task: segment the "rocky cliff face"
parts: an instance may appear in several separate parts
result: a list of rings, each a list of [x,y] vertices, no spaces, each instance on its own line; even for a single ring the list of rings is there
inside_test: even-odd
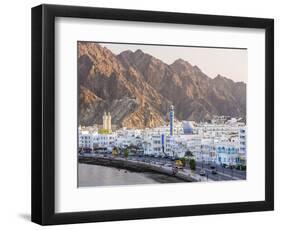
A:
[[[168,65],[148,54],[143,53],[140,49],[134,52],[130,51],[125,51],[118,55],[114,55],[111,51],[103,47],[96,43],[82,42],[78,42],[78,71],[79,93],[79,121],[81,125],[102,124],[102,115],[104,111],[110,112],[112,116],[112,123],[120,127],[124,126],[141,128],[148,127],[155,127],[163,124],[167,118],[168,108],[172,103],[175,107],[175,117],[179,120],[191,120],[200,121],[205,119],[209,119],[214,115],[227,115],[237,117],[246,117],[246,84],[241,82],[236,83],[231,80],[219,75],[213,79],[204,74],[197,66],[193,66],[189,63],[181,59],[176,60],[173,64]]]

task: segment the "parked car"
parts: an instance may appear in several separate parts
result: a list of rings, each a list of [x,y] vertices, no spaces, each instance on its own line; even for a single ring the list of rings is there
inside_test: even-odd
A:
[[[235,167],[233,165],[229,165],[228,169],[229,168],[230,169],[234,169]]]
[[[201,176],[205,176],[206,175],[206,171],[202,169],[201,171],[200,169],[199,175]]]
[[[215,175],[216,173],[217,175],[217,170],[212,170],[211,173]]]
[[[246,170],[246,166],[244,165],[237,165],[236,168],[238,170],[245,171]]]
[[[229,165],[225,164],[220,165],[224,168],[228,168],[228,166]]]
[[[217,167],[213,165],[210,166],[211,169],[215,169]]]

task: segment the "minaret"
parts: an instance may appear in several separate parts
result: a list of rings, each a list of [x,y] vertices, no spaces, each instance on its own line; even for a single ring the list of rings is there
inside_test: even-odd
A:
[[[170,107],[169,118],[170,116],[170,136],[173,136],[174,132],[174,107],[172,104]]]
[[[111,116],[109,111],[107,118],[107,127],[108,131],[112,132],[111,131]]]
[[[107,117],[106,112],[104,112],[103,119],[103,129],[106,130],[107,128]]]

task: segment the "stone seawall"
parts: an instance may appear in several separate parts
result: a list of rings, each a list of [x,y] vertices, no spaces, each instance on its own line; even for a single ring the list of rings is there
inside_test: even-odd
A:
[[[130,160],[122,159],[124,158],[105,157],[95,156],[93,157],[79,157],[79,162],[82,163],[99,165],[125,169],[137,172],[152,172],[164,174],[170,176],[172,176],[187,182],[193,182],[200,181],[195,176],[190,173],[182,171],[178,171],[177,173],[174,173],[171,167],[165,167],[160,165],[152,164],[144,162]]]

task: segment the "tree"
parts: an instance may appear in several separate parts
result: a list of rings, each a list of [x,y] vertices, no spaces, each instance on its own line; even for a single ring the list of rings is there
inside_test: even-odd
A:
[[[196,161],[194,159],[190,159],[189,163],[190,169],[194,171],[195,169],[196,171]]]
[[[112,150],[112,154],[113,156],[117,156],[119,153],[119,151],[117,147],[114,147]]]
[[[188,161],[194,156],[192,152],[189,150],[188,149],[185,153],[185,156],[183,157],[187,158]]]
[[[180,157],[180,160],[182,164],[183,167],[187,166],[186,165],[186,160],[183,156],[181,159]]]
[[[193,155],[193,153],[189,150],[188,150],[185,152],[185,156],[188,157],[192,157]]]
[[[124,152],[125,159],[126,158],[128,158],[129,154],[129,149],[127,147]]]

